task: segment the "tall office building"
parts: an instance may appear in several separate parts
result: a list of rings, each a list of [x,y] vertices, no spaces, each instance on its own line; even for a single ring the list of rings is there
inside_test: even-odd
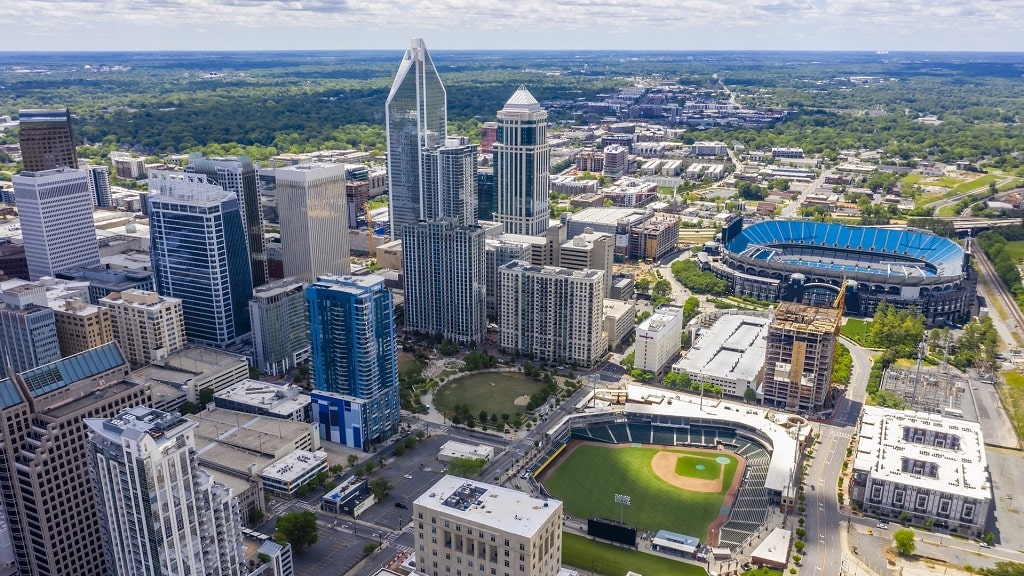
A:
[[[614,237],[610,234],[599,232],[595,232],[588,227],[585,232],[577,235],[570,240],[561,245],[557,261],[559,266],[575,270],[597,269],[605,271],[605,297],[610,295],[614,258]]]
[[[611,145],[605,147],[603,151],[604,158],[602,171],[604,175],[613,178],[619,178],[625,176],[629,171],[629,148],[619,145]]]
[[[421,219],[453,218],[463,225],[476,225],[478,197],[477,186],[477,161],[478,147],[468,143],[468,139],[461,137],[448,137],[442,147],[423,152],[422,168],[423,166],[424,207]]]
[[[382,277],[371,275],[356,277],[322,277],[306,289],[309,305],[315,389],[312,393],[313,418],[322,439],[343,444],[365,451],[397,432],[400,418],[393,302]]]
[[[84,297],[57,298],[49,300],[48,305],[54,313],[55,326],[61,357],[67,357],[101,345],[114,340],[112,323],[109,310],[89,303]]]
[[[85,168],[87,175],[87,182],[90,195],[94,206],[103,207],[109,207],[113,206],[109,167],[100,165],[92,165]]]
[[[413,39],[403,58],[386,102],[385,114],[387,133],[390,218],[392,239],[402,238],[403,227],[429,217],[424,213],[425,195],[423,183],[422,152],[437,149],[445,140],[447,133],[446,92],[430,56],[422,39]]]
[[[830,391],[833,360],[841,318],[841,310],[789,302],[781,302],[774,311],[768,331],[763,385],[764,403],[797,411],[819,411],[832,405]]]
[[[28,109],[19,111],[19,144],[21,149],[23,169],[28,172],[39,172],[62,167],[76,169],[78,165],[69,109]]]
[[[181,299],[187,337],[202,344],[221,348],[239,341],[250,332],[248,302],[252,295],[251,271],[246,247],[244,226],[237,197],[219,186],[208,182],[203,175],[156,171],[150,173],[149,188],[151,254],[157,291],[160,295]]]
[[[522,261],[513,261],[500,268],[500,347],[507,352],[529,355],[540,361],[572,363],[587,367],[594,365],[607,351],[607,336],[603,330],[604,272],[599,270],[576,271],[564,268],[532,265]]]
[[[276,376],[286,372],[308,358],[310,354],[310,338],[309,309],[305,293],[306,284],[296,278],[286,278],[256,288],[249,306],[257,367],[260,371]]]
[[[525,87],[521,86],[497,113],[498,121],[497,141],[494,145],[493,160],[497,198],[494,220],[504,224],[506,233],[528,235],[542,235],[549,225],[549,193],[550,147],[546,139],[547,113]]]
[[[170,354],[185,347],[186,343],[185,324],[181,299],[161,296],[155,292],[136,289],[128,289],[120,292],[111,293],[99,300],[99,305],[110,311],[113,336],[120,344],[122,350],[133,368],[139,368],[164,359]]]
[[[349,249],[346,207],[345,165],[315,163],[289,166],[276,169],[277,195],[285,276],[311,282],[322,275],[346,275],[350,272]]]
[[[4,286],[0,295],[0,300],[3,304],[0,308],[0,352],[5,366],[9,364],[17,373],[59,360],[61,356],[54,311],[49,307],[45,288],[39,284],[25,283],[18,281],[11,281],[21,283],[15,286]]]
[[[206,175],[208,180],[217,183],[225,190],[234,193],[238,199],[246,231],[246,240],[249,253],[251,274],[254,286],[260,286],[268,281],[266,250],[263,223],[260,202],[260,183],[256,169],[250,159],[244,156],[225,158],[206,158],[198,153],[190,156],[184,171]]]
[[[34,280],[44,276],[55,276],[60,272],[80,266],[94,266],[99,264],[99,251],[92,214],[93,202],[90,194],[85,171],[67,168],[59,168],[38,172],[22,172],[12,177],[16,196],[30,277]]]
[[[479,168],[477,172],[478,212],[478,220],[493,221],[494,214],[497,208],[497,200],[496,189],[494,179],[494,171],[492,167]]]
[[[0,491],[16,554],[18,574],[25,576],[85,575],[115,576],[107,570],[95,492],[88,468],[86,417],[110,417],[127,407],[149,404],[152,400],[149,385],[126,380],[129,369],[116,344],[112,343],[0,380]]]
[[[244,566],[240,512],[238,502],[228,487],[214,480],[210,474],[198,467],[194,429],[199,425],[178,415],[136,405],[112,417],[84,419],[89,432],[89,459],[99,511],[102,538],[107,554],[109,572],[121,576],[149,576],[155,574],[202,574],[212,576],[241,576],[248,573]]]
[[[486,259],[484,230],[478,226],[462,226],[452,217],[413,224],[406,227],[403,235],[402,250],[405,304],[405,326],[407,330],[427,334],[441,334],[450,340],[464,344],[482,343],[486,330]]]

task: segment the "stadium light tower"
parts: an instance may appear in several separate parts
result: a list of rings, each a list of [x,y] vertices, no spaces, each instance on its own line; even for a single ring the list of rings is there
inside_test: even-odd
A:
[[[631,498],[628,495],[616,494],[614,496],[614,502],[620,505],[620,524],[623,524],[624,512],[624,507],[630,505]]]

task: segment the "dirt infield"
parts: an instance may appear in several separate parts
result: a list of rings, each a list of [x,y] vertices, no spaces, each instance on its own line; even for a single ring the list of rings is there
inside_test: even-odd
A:
[[[671,481],[654,467],[654,461],[663,454],[673,455],[676,450],[685,450],[689,452],[705,453],[709,455],[726,453],[737,460],[737,467],[728,490],[723,496],[720,513],[710,524],[704,540],[708,544],[714,546],[718,544],[719,529],[728,521],[728,515],[737,497],[739,486],[744,476],[746,465],[745,458],[733,452],[685,446],[673,446],[653,444],[643,444],[644,447],[663,449],[652,460],[652,469],[659,478],[681,489],[699,492],[721,492],[724,480],[724,465],[718,480],[712,481],[678,476],[675,471],[676,460],[681,454],[675,453],[676,457],[671,459],[666,473],[675,479]],[[591,445],[617,449],[634,447],[632,444],[611,444],[599,442],[573,439],[569,441],[565,449],[541,471],[536,480],[543,484],[551,472],[565,459],[571,456],[580,445]],[[717,483],[717,488],[711,491],[709,483]],[[703,486],[704,489],[696,489],[690,486]],[[688,486],[682,485],[692,483]]]
[[[654,474],[667,483],[682,489],[696,492],[717,493],[721,492],[723,484],[724,466],[720,466],[719,478],[713,480],[701,479],[679,475],[676,471],[678,460],[689,455],[672,451],[664,450],[657,453],[651,460],[651,467]]]

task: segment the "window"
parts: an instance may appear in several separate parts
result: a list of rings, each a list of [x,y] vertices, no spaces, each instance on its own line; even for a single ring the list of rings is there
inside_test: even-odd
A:
[[[896,490],[894,493],[893,504],[902,506],[904,504],[905,492],[904,490]]]
[[[928,504],[928,494],[918,494],[917,497],[916,508],[921,509],[925,509]]]
[[[965,504],[963,509],[962,518],[965,520],[972,520],[974,515],[975,510],[975,506],[971,504]]]
[[[877,501],[881,499],[882,495],[882,485],[872,485],[871,499]]]

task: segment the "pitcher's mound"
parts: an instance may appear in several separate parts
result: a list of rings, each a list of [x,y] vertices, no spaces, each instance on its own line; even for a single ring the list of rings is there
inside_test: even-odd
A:
[[[693,456],[664,450],[658,452],[651,460],[652,470],[659,478],[672,485],[679,488],[696,492],[713,493],[721,492],[723,485],[724,466],[720,466],[718,479],[701,479],[684,476],[677,473],[677,461],[681,458],[693,458]],[[705,468],[697,468],[701,471]],[[708,459],[714,461],[713,457]]]
[[[530,395],[524,395],[517,397],[514,401],[515,406],[525,406],[529,404],[530,399]]]

